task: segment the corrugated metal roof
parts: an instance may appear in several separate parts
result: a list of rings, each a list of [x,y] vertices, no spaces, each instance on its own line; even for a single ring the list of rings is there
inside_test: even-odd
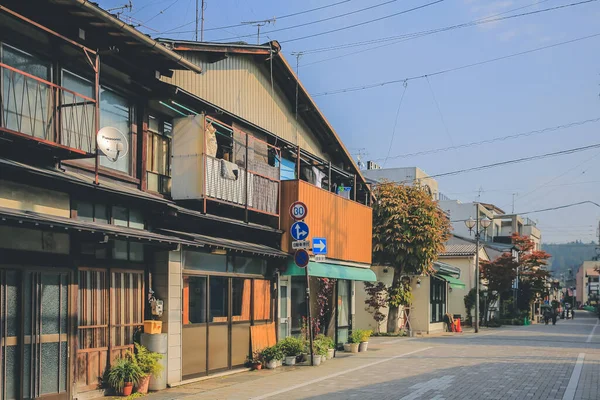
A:
[[[219,237],[209,236],[196,233],[176,231],[177,230],[161,229],[158,231],[195,241],[196,242],[211,247],[232,250],[252,254],[282,258],[286,258],[290,256],[289,254],[281,250],[264,245]]]
[[[444,252],[439,255],[442,256],[470,256],[476,254],[476,244],[446,244]]]
[[[187,240],[174,236],[165,235],[153,232],[124,227],[113,225],[96,223],[27,211],[0,207],[0,223],[5,223],[12,221],[20,224],[25,223],[37,226],[41,225],[48,228],[58,228],[75,231],[91,233],[99,233],[124,239],[132,239],[140,241],[145,241],[168,244],[179,244],[197,247],[204,247],[201,243]]]

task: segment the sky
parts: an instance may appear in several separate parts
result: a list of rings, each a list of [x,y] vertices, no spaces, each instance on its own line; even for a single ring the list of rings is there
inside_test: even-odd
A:
[[[556,44],[600,33],[600,1],[455,29],[401,41],[380,41],[384,38],[458,25],[491,16],[503,17],[575,3],[582,0],[443,0],[433,4],[436,0],[317,0],[293,1],[205,0],[205,41],[245,41],[256,44],[256,27],[250,25],[229,27],[244,22],[270,19],[321,7],[326,8],[283,18],[262,27],[260,42],[278,40],[290,64],[296,64],[295,52],[306,52],[299,58],[299,77],[312,95],[395,80],[400,82],[363,90],[315,96],[315,100],[353,155],[390,167],[417,166],[432,175],[600,143],[600,121],[588,121],[600,118],[600,36],[552,47]],[[600,147],[585,151],[438,178],[440,192],[464,202],[477,201],[493,203],[508,212],[514,211],[521,213],[586,201],[600,202]],[[194,40],[195,0],[132,0],[133,9],[120,16],[152,36]],[[597,241],[600,207],[587,204],[554,211],[527,214],[542,231],[543,242]],[[517,138],[408,157],[407,154],[451,147],[536,131]],[[546,49],[441,74],[437,72],[541,48]],[[310,50],[372,40],[370,45],[310,53]],[[128,0],[99,0],[100,6],[106,9],[126,4]],[[420,9],[393,16],[397,13],[425,5]],[[404,78],[428,75],[402,83]],[[302,38],[333,30],[337,32]],[[567,128],[546,129],[570,124]]]

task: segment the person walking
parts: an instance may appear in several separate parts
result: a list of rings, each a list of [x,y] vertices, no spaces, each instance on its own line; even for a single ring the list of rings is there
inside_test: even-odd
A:
[[[552,314],[551,316],[552,320],[552,324],[555,325],[556,325],[558,314],[558,313],[557,309],[552,309]]]
[[[575,309],[574,307],[571,311],[571,319],[574,320],[575,314]]]
[[[545,308],[543,313],[545,325],[548,325],[551,317],[551,309],[549,308]],[[599,319],[600,317],[600,308],[599,310]]]

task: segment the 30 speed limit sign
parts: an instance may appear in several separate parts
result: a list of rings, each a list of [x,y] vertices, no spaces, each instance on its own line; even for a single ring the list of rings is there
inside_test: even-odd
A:
[[[298,221],[305,219],[307,214],[307,207],[303,202],[297,201],[293,203],[292,203],[290,207],[290,215],[293,220]]]

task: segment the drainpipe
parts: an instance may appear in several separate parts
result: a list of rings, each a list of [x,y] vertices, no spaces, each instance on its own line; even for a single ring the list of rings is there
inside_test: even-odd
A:
[[[184,68],[200,74],[202,73],[202,68],[187,60],[181,55],[167,48],[161,44],[135,29],[124,22],[116,18],[109,13],[87,0],[74,0],[82,8],[122,31],[146,44],[150,48],[155,49],[164,56],[174,61]]]

